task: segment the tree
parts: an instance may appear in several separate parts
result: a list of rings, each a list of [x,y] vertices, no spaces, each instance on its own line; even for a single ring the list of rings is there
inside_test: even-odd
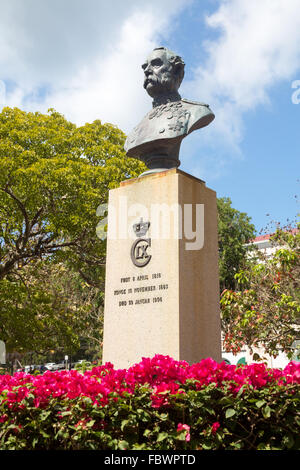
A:
[[[225,288],[232,289],[236,286],[235,275],[247,260],[246,255],[248,249],[245,245],[255,236],[255,226],[250,222],[250,218],[246,213],[240,212],[232,207],[230,198],[217,198],[218,220],[218,237],[219,259],[220,288],[222,292]]]
[[[255,347],[263,348],[264,353],[276,357],[281,349],[291,359],[295,353],[293,346],[295,340],[299,339],[300,313],[300,265],[299,261],[300,241],[300,231],[285,231],[279,228],[272,238],[277,247],[275,254],[270,258],[258,253],[252,259],[252,263],[245,269],[236,274],[236,279],[240,287],[240,291],[224,290],[221,298],[222,324],[224,335],[224,349],[236,353],[245,345],[249,347],[252,353]]]
[[[0,314],[0,338],[5,340],[9,350],[42,352],[62,348],[74,351],[79,347],[80,338],[93,344],[101,343],[101,318],[103,306],[106,242],[96,237],[96,229],[99,219],[96,214],[97,207],[107,202],[108,190],[117,187],[122,180],[139,175],[146,168],[140,161],[126,158],[123,148],[125,137],[121,130],[110,124],[103,124],[98,120],[80,127],[68,121],[53,109],[46,114],[25,112],[16,108],[12,109],[7,107],[0,114],[0,293],[1,297]],[[238,271],[245,256],[244,244],[253,234],[254,228],[246,215],[232,208],[230,199],[222,198],[218,200],[220,267],[221,287],[232,287],[234,283],[234,273]]]
[[[47,115],[36,113],[27,113],[18,109],[4,108],[0,116],[0,153],[1,165],[0,188],[0,215],[1,219],[0,246],[0,280],[11,272],[27,264],[30,260],[49,255],[58,257],[62,254],[76,267],[85,265],[97,268],[103,262],[105,243],[101,243],[96,239],[95,228],[97,223],[96,210],[99,204],[107,201],[108,190],[117,186],[121,180],[138,175],[144,167],[138,160],[125,158],[123,147],[125,137],[122,131],[111,125],[97,121],[78,128],[73,124],[65,120],[63,116],[53,110]]]
[[[80,338],[86,334],[92,324],[100,344],[102,321],[102,311],[97,296],[99,289],[89,286],[76,272],[69,269],[61,263],[53,263],[50,259],[35,261],[12,273],[0,282],[1,310],[1,337],[5,339],[8,350],[23,353],[29,352],[39,354],[46,354],[53,350],[73,354],[80,347]]]
[[[145,168],[140,161],[126,158],[123,148],[125,134],[112,124],[103,124],[98,120],[80,127],[75,126],[54,110],[49,110],[48,114],[30,113],[5,107],[0,114],[0,222],[0,291],[2,298],[0,309],[0,337],[13,348],[22,342],[22,348],[29,347],[41,350],[44,345],[47,350],[56,330],[59,339],[57,343],[75,346],[78,339],[72,328],[68,327],[71,299],[54,298],[59,290],[57,282],[61,277],[60,270],[64,267],[70,278],[79,273],[81,277],[90,287],[103,290],[106,242],[96,237],[96,227],[99,220],[95,212],[99,205],[107,202],[108,190],[115,187],[125,178],[138,176]],[[47,327],[52,333],[46,338]],[[47,274],[52,284],[47,283]]]

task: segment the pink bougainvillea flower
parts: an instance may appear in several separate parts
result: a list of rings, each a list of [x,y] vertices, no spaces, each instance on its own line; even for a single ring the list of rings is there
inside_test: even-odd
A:
[[[264,364],[253,364],[242,366],[229,365],[224,362],[218,363],[209,357],[195,364],[190,365],[184,361],[177,361],[168,356],[156,355],[152,358],[144,358],[138,363],[127,369],[114,369],[113,364],[107,363],[87,371],[83,374],[75,370],[67,371],[47,371],[42,375],[33,376],[25,373],[17,373],[12,376],[6,374],[0,377],[0,402],[6,402],[8,409],[15,410],[26,407],[26,397],[30,394],[33,398],[34,407],[45,408],[52,398],[59,400],[89,397],[96,406],[105,406],[111,398],[116,400],[125,393],[134,393],[136,386],[148,384],[151,395],[152,406],[156,408],[169,405],[170,396],[186,393],[182,388],[188,380],[192,380],[195,388],[199,390],[206,385],[213,384],[221,388],[229,384],[231,392],[235,395],[244,386],[250,385],[258,389],[274,383],[281,386],[300,383],[300,363],[291,362],[283,369],[270,369]],[[4,420],[3,415],[0,419]]]
[[[0,416],[0,423],[5,423],[8,419],[8,415],[6,414],[4,414]]]
[[[154,387],[154,391],[151,397],[152,401],[152,405],[154,408],[158,408],[162,406],[168,406],[169,404],[169,395],[171,394],[173,395],[179,393],[184,393],[184,391],[183,390],[179,390],[180,386],[178,383],[171,382],[169,383],[162,383]]]
[[[86,424],[87,422],[84,418],[83,420],[79,420],[75,425],[76,428],[80,428],[84,430],[85,429],[87,428]]]
[[[218,422],[214,422],[211,427],[212,433],[215,434],[216,434],[216,433],[220,426],[220,423]]]
[[[187,431],[186,434],[185,438],[186,442],[189,442],[190,440],[190,426],[186,424],[179,423],[177,427],[177,432],[186,431]]]

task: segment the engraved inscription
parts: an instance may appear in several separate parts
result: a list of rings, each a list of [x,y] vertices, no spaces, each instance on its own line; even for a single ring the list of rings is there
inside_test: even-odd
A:
[[[165,297],[169,288],[169,284],[163,281],[162,273],[158,272],[154,273],[129,277],[120,277],[120,284],[127,283],[126,289],[122,286],[113,292],[114,296],[122,296],[118,303],[118,307],[129,307],[135,305],[157,304],[158,303],[164,302]]]

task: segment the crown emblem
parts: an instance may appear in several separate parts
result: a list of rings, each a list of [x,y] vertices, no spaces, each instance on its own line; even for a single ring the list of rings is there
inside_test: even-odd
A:
[[[133,229],[137,237],[141,237],[145,235],[149,228],[150,224],[150,222],[143,222],[143,220],[141,217],[140,222],[139,222],[133,225]]]

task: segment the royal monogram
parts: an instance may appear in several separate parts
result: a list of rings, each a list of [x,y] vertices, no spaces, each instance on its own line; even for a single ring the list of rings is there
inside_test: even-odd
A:
[[[143,219],[141,218],[140,222],[133,225],[133,229],[135,233],[138,238],[133,244],[131,248],[131,259],[134,265],[138,267],[142,267],[146,266],[149,262],[151,258],[147,251],[149,247],[151,247],[151,238],[140,238],[145,235],[148,230],[150,226],[150,222],[143,222]]]
[[[150,261],[151,259],[151,255],[149,255],[147,251],[150,246],[151,248],[151,239],[149,238],[150,239],[138,238],[133,244],[131,250],[131,258],[134,265],[138,267],[143,267],[147,265]]]

